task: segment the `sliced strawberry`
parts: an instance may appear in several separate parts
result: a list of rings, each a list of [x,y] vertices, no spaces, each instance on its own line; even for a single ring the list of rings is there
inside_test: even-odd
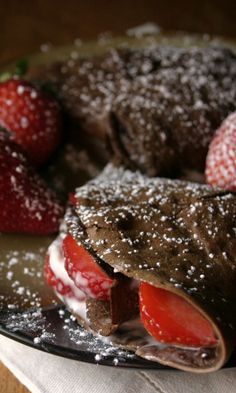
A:
[[[48,255],[46,255],[44,269],[44,275],[47,282],[49,286],[53,287],[53,289],[61,295],[64,296],[72,297],[75,295],[74,294],[71,287],[70,286],[63,283],[61,279],[57,278],[50,266],[50,256]]]
[[[155,287],[149,284],[142,282],[140,286],[140,312],[141,318],[145,327],[150,334],[159,341],[163,343],[180,344],[187,346],[211,346],[216,344],[217,342],[213,329],[209,321],[205,319],[203,315],[187,301],[181,297],[167,290]]]
[[[215,186],[232,191],[236,191],[236,112],[228,117],[217,131],[210,145],[206,161],[206,168],[205,173],[207,182],[213,186]]]
[[[77,287],[83,291],[88,297],[95,298],[101,300],[108,300],[110,297],[110,290],[113,284],[113,280],[104,272],[96,262],[89,252],[87,251],[75,241],[71,235],[67,235],[63,242],[63,249],[66,260],[65,263],[65,267],[68,274],[72,279]]]
[[[13,140],[19,144],[33,163],[37,165],[44,163],[51,155],[57,146],[61,137],[62,123],[60,111],[58,103],[53,99],[37,89],[30,83],[22,80],[11,79],[0,84],[0,126],[6,129]]]
[[[45,258],[44,273],[45,278],[49,286],[50,286],[55,290],[57,294],[61,295],[65,298],[71,298],[75,299],[80,302],[85,300],[85,295],[82,291],[78,289],[68,275],[65,269],[64,263],[65,261],[61,246],[61,240],[56,239],[49,248],[48,253]]]
[[[63,214],[63,208],[53,192],[46,185],[39,177],[28,163],[26,158],[22,152],[20,147],[12,141],[8,140],[4,134],[0,133],[0,227],[0,232],[13,233],[27,233],[44,235],[57,232],[59,228],[59,224]]]

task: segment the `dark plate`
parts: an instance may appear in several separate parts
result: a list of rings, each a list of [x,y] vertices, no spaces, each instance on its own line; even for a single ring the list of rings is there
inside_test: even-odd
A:
[[[19,330],[12,329],[10,326],[12,322],[12,316],[15,320],[16,314],[18,319],[22,318],[19,313],[5,314],[3,311],[0,316],[0,333],[10,338],[27,345],[49,353],[68,358],[85,362],[113,366],[155,369],[165,369],[166,367],[154,362],[151,362],[136,356],[131,352],[125,350],[108,344],[89,333],[79,326],[76,321],[70,318],[70,314],[61,307],[58,307],[47,310],[43,310],[40,314],[37,327],[35,326],[36,320],[34,316],[33,328],[25,327]],[[64,318],[60,318],[59,310],[65,311],[66,323]],[[28,316],[27,321],[29,323]]]
[[[60,305],[51,290],[45,285],[42,274],[44,257],[48,246],[53,239],[49,237],[44,237],[0,234],[0,333],[8,337],[27,345],[56,355],[86,362],[113,366],[158,369],[168,369],[165,366],[139,358],[132,353],[120,347],[112,345],[105,340],[86,331],[78,325],[73,316]],[[61,185],[57,190],[63,194],[86,181],[98,172],[102,164],[101,158],[93,155],[92,165],[88,165],[88,155],[84,155],[88,145],[88,141],[81,142],[76,148],[70,144],[65,145],[51,163],[44,174],[54,189]],[[124,42],[136,46],[144,46],[158,42],[183,46],[209,44],[209,37],[189,36],[178,34],[173,35],[163,34],[155,37],[146,37],[141,39],[125,38],[105,42],[84,44],[78,46],[54,49],[47,53],[36,54],[28,56],[30,67],[30,72],[34,72],[37,68],[56,60],[76,56],[87,56],[104,51],[108,47],[113,47]],[[77,154],[77,160],[81,163],[80,167],[71,165],[71,159],[68,160],[68,154]],[[235,352],[225,367],[236,367],[236,354]],[[225,44],[235,49],[235,43],[216,38],[217,43]],[[7,71],[12,68],[14,64],[1,66],[1,71]],[[60,189],[63,183],[65,189]]]
[[[116,365],[124,367],[149,368],[156,368],[161,369],[165,367],[153,362],[149,362],[118,346],[113,345],[101,337],[94,335],[80,327],[73,316],[60,304],[49,287],[45,284],[42,273],[43,269],[43,263],[46,250],[52,239],[51,237],[45,237],[10,235],[0,235],[0,333],[8,337],[32,347],[57,355],[86,362],[107,365]]]
[[[48,237],[43,237],[11,235],[0,235],[0,333],[8,337],[27,345],[55,355],[91,363],[96,363],[113,366],[155,369],[163,369],[168,368],[157,363],[146,360],[136,356],[131,352],[121,347],[113,345],[103,338],[92,334],[80,327],[74,317],[58,301],[49,287],[45,284],[42,273],[44,257],[46,250],[52,239]],[[235,352],[225,367],[236,367],[236,352]]]

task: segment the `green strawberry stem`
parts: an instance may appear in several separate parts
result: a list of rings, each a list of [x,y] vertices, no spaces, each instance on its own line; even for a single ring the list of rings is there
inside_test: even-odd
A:
[[[8,80],[14,76],[23,76],[27,73],[29,66],[29,61],[26,59],[21,59],[16,63],[15,68],[11,71],[5,71],[2,73],[0,73],[0,82],[3,82]]]

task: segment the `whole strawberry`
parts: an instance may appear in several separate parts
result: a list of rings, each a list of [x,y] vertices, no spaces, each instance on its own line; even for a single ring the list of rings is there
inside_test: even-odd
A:
[[[58,231],[60,220],[63,214],[63,207],[57,199],[55,195],[38,176],[28,162],[20,147],[15,142],[8,139],[4,134],[0,133],[0,228],[0,232],[9,233],[26,233],[44,235],[50,234]]]
[[[206,161],[206,168],[205,173],[207,182],[213,186],[218,186],[218,187],[232,191],[236,191],[236,111],[234,113],[228,116],[217,131],[210,145]]]
[[[0,83],[0,126],[9,132],[12,139],[21,146],[33,164],[38,165],[43,164],[51,155],[57,147],[61,137],[62,124],[60,110],[58,103],[53,99],[37,89],[30,83],[22,80],[11,79],[4,82]]]

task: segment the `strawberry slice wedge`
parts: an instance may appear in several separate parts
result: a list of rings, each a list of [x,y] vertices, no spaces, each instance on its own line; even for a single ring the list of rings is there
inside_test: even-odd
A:
[[[157,288],[149,284],[142,282],[140,286],[140,313],[142,321],[147,331],[160,342],[164,343],[198,347],[201,346],[214,346],[217,342],[213,329],[209,321],[205,319],[203,315],[187,301],[181,297],[167,290],[161,288]]]
[[[61,247],[61,242],[56,239],[51,245],[45,258],[44,271],[44,275],[45,279],[49,286],[50,286],[55,290],[57,294],[61,295],[64,298],[71,298],[75,299],[80,302],[85,300],[85,294],[77,288],[73,282],[69,277],[65,269],[64,264],[64,256]]]
[[[62,280],[57,277],[56,276],[50,266],[50,256],[48,255],[47,254],[45,258],[44,271],[44,275],[47,282],[49,286],[53,287],[60,295],[64,296],[73,297],[74,295],[72,288],[68,285],[63,282]]]
[[[85,293],[88,297],[106,301],[110,299],[110,290],[113,285],[113,281],[100,267],[88,251],[86,250],[76,242],[71,235],[67,235],[63,241],[63,248],[65,259],[65,267],[68,274],[74,282],[77,287]]]

